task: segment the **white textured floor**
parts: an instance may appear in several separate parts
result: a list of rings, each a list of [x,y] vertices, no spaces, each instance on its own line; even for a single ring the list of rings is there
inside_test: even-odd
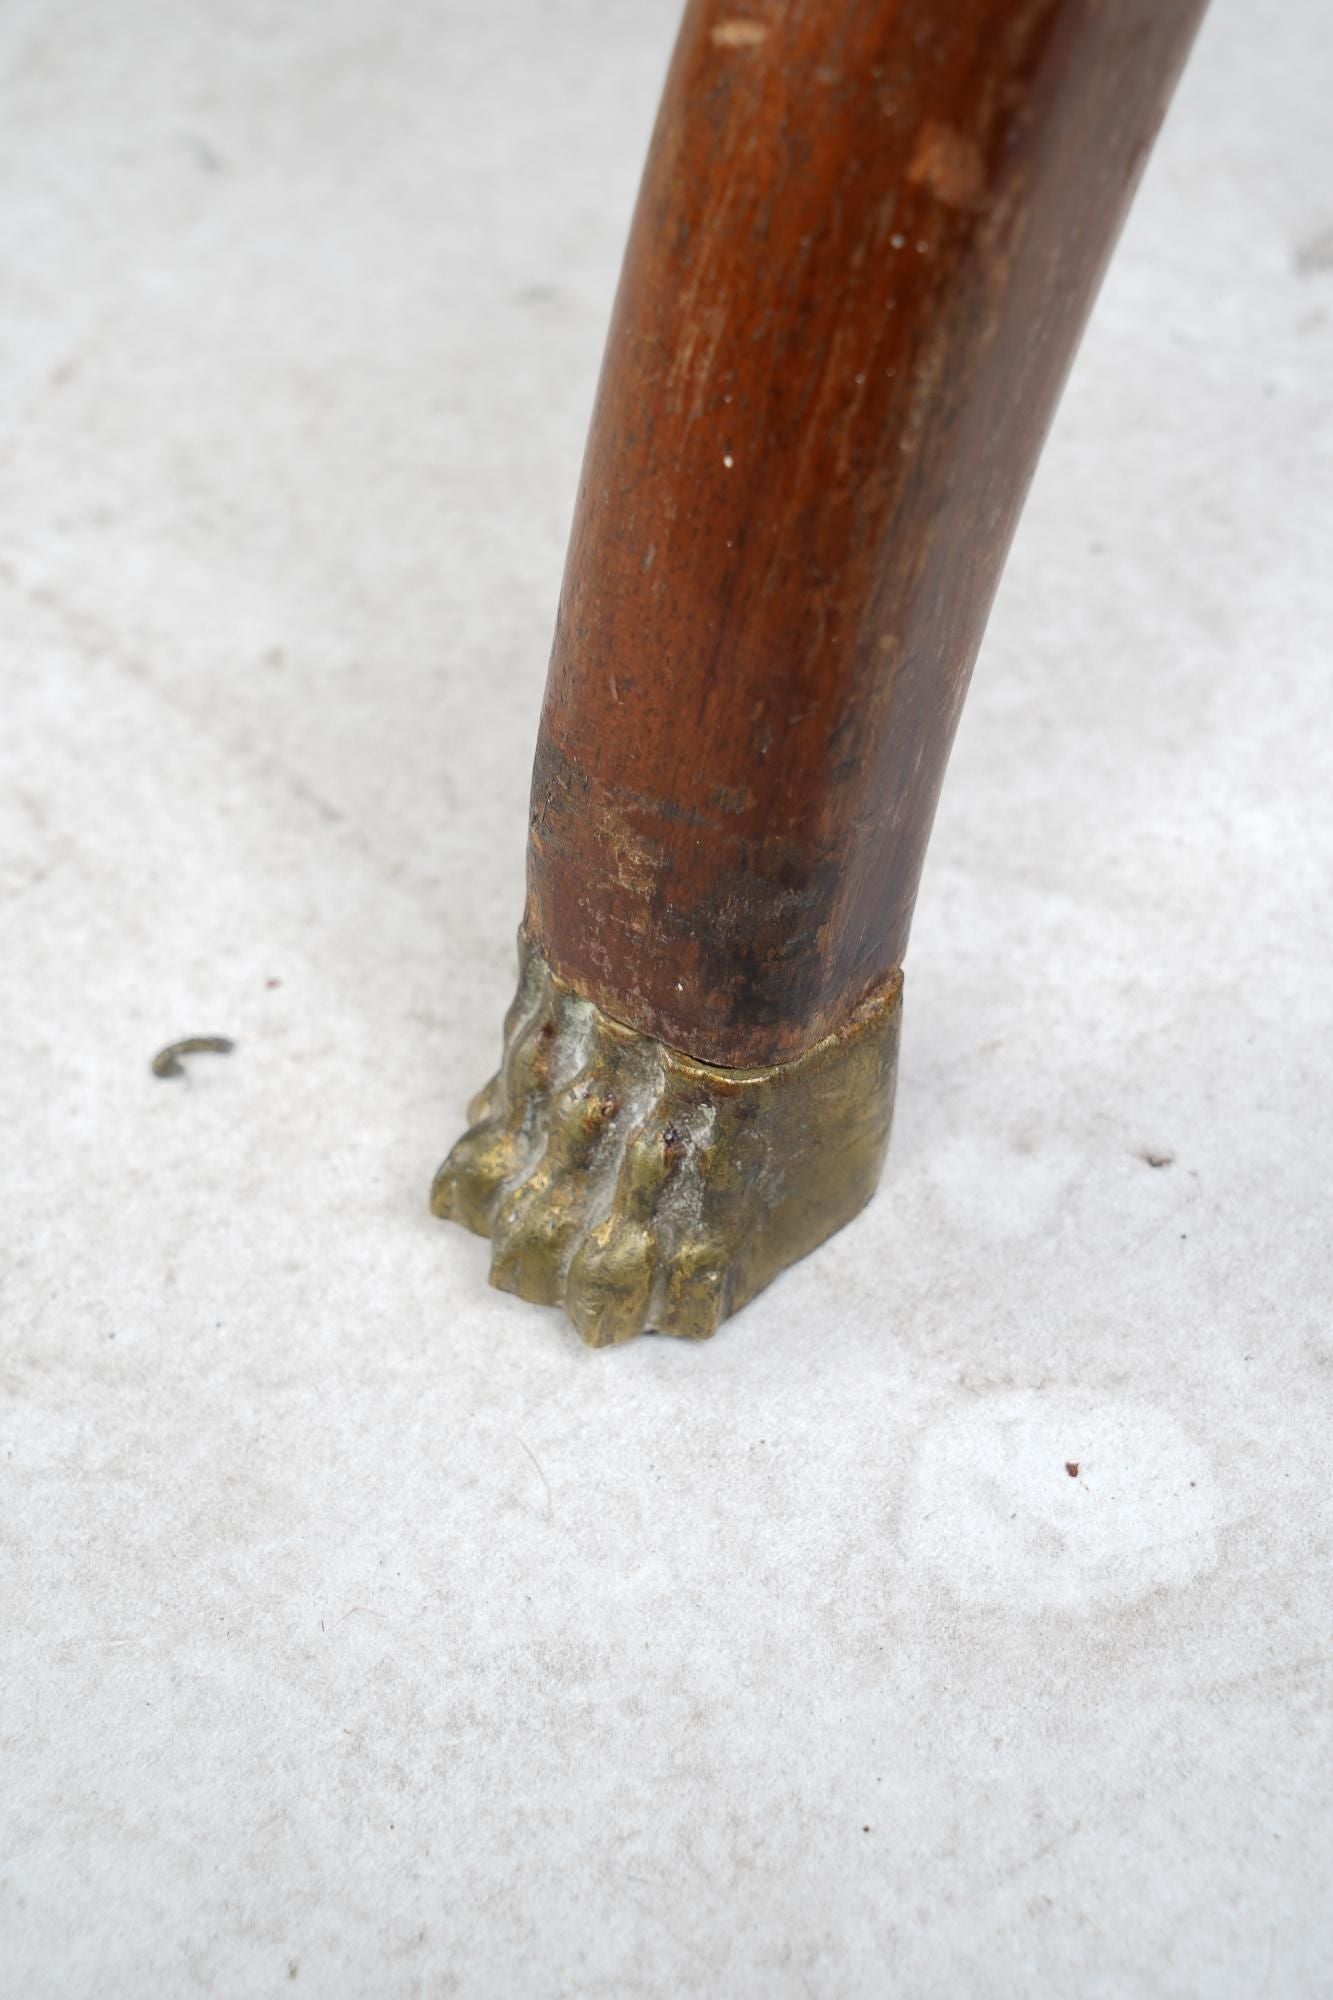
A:
[[[1218,0],[1105,291],[1019,537],[960,739],[919,908],[892,1165],[866,1216],[699,1350],[657,1340],[591,1355],[555,1316],[487,1290],[485,1245],[425,1215],[429,1177],[496,1052],[520,901],[528,769],[573,489],[618,256],[675,17],[674,0],[11,1],[0,13],[0,1230],[0,1992],[8,1996],[793,1996],[1322,1996],[1333,1990],[1333,1035],[1333,12]],[[163,1042],[212,1030],[239,1044],[168,1084],[147,1069]]]

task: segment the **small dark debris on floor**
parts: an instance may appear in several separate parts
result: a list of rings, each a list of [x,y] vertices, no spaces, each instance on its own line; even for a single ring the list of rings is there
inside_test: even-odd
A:
[[[233,1051],[235,1044],[230,1038],[219,1036],[188,1037],[164,1048],[153,1058],[151,1065],[152,1073],[158,1077],[169,1078],[185,1075],[185,1071],[180,1060],[182,1056],[204,1053],[227,1055]]]
[[[1175,1155],[1169,1152],[1164,1152],[1145,1150],[1139,1155],[1151,1168],[1160,1169],[1167,1167],[1174,1163]]]
[[[1079,1464],[1075,1461],[1067,1461],[1065,1464],[1065,1471],[1070,1478],[1077,1478],[1079,1473]]]

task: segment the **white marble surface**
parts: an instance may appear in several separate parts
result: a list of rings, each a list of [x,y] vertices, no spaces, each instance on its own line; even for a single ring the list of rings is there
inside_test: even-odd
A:
[[[1333,1313],[1330,920],[1333,915],[1333,12],[1217,0],[1097,313],[1020,533],[960,738],[919,907],[892,1167],[872,1209],[700,1350],[657,1341],[590,1355],[556,1317],[487,1290],[485,1245],[425,1215],[428,1179],[496,1050],[519,906],[528,765],[578,460],[620,246],[674,20],[674,0],[11,1],[0,13],[0,1335],[0,1990],[7,1996],[764,1996],[1324,1996],[1333,1990]],[[157,1046],[211,1030],[239,1045],[172,1085],[148,1075]]]

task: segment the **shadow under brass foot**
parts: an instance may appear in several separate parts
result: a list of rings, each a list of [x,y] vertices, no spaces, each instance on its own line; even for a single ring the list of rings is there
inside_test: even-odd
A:
[[[435,1176],[431,1210],[492,1238],[491,1282],[539,1304],[563,1304],[585,1342],[596,1347],[622,1342],[645,1330],[702,1339],[786,1268],[850,1220],[871,1197],[882,1165],[892,1108],[901,1007],[901,973],[836,1033],[790,1064],[740,1070],[701,1064],[609,1018],[555,975],[537,952],[521,939],[521,984],[505,1023],[502,1068],[468,1108],[472,1123]]]

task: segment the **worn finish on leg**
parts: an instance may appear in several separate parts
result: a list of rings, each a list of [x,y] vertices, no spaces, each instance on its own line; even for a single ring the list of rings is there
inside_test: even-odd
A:
[[[690,0],[667,86],[627,251],[579,492],[533,780],[527,929],[557,970],[613,1016],[721,1065],[785,1060],[836,1027],[900,962],[948,750],[1012,531],[1098,282],[1196,25],[1203,0],[717,0]]]

